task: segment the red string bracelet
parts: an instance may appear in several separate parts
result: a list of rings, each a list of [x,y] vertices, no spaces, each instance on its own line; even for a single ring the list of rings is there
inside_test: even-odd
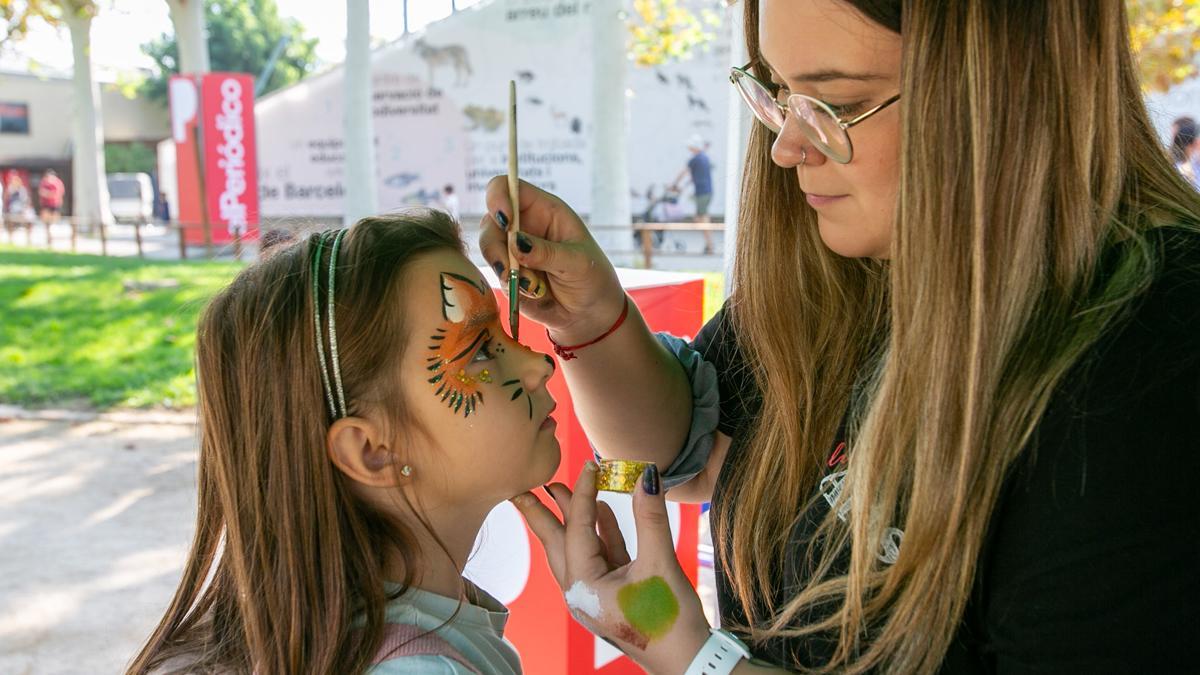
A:
[[[554,352],[563,360],[570,360],[578,358],[574,351],[596,344],[601,341],[616,331],[623,323],[627,317],[629,306],[629,300],[628,295],[625,295],[623,309],[619,317],[611,328],[597,338],[581,344],[570,346],[563,346],[557,343],[550,335],[549,330],[547,330],[547,336],[553,347]]]

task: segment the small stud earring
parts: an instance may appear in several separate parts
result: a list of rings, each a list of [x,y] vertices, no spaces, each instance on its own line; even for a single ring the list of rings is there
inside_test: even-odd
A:
[[[409,465],[404,465],[401,470],[401,474],[406,477],[412,476],[412,467]]]

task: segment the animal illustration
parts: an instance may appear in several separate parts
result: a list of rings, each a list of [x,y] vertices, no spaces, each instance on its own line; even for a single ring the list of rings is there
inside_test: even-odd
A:
[[[440,196],[439,190],[432,190],[424,188],[418,190],[405,195],[401,199],[401,204],[408,206],[427,206],[436,202]]]
[[[532,105],[540,106],[544,104],[543,100],[537,97],[527,97],[526,102]]]
[[[492,107],[486,107],[475,105],[468,105],[463,109],[463,113],[471,123],[467,131],[474,131],[480,129],[490,132],[494,132],[504,124],[505,120],[505,116],[502,110]]]
[[[570,127],[571,131],[576,134],[582,133],[582,122],[579,117],[575,117],[571,119]]]
[[[668,77],[661,72],[656,70],[655,75],[657,79],[661,84],[665,85],[669,85],[670,81]]]
[[[699,109],[705,112],[709,112],[709,109],[705,101],[701,98],[688,94],[688,102],[689,110],[694,109]]]
[[[517,72],[517,78],[523,83],[527,84],[532,82],[535,78],[534,72],[527,70],[522,70]]]
[[[403,173],[394,174],[384,179],[384,185],[390,188],[397,189],[401,189],[406,187],[419,179],[421,175],[410,172],[401,172]]]
[[[426,63],[428,70],[428,81],[433,87],[435,70],[444,67],[451,67],[455,74],[455,86],[464,86],[468,84],[470,77],[473,73],[466,48],[460,45],[433,46],[421,39],[414,41],[414,48],[418,56]]]
[[[693,84],[690,78],[683,74],[676,74],[676,81],[690,91],[693,90]]]

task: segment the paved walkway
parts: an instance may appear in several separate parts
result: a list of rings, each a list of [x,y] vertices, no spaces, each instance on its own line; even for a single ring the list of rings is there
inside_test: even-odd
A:
[[[4,407],[0,415],[0,674],[120,673],[148,635],[168,603],[179,578],[193,531],[195,512],[196,431],[187,416],[128,413],[113,415],[62,412],[33,420]]]
[[[162,616],[180,578],[194,528],[196,500],[196,427],[191,413],[139,412],[26,411],[0,404],[0,675],[121,673]],[[711,566],[700,569],[700,593],[711,621],[715,621],[715,597]]]

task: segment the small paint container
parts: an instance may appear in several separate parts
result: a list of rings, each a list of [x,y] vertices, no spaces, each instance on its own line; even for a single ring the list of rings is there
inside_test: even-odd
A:
[[[632,460],[617,460],[600,460],[599,465],[599,474],[597,480],[597,490],[631,494],[635,489],[649,463]]]

